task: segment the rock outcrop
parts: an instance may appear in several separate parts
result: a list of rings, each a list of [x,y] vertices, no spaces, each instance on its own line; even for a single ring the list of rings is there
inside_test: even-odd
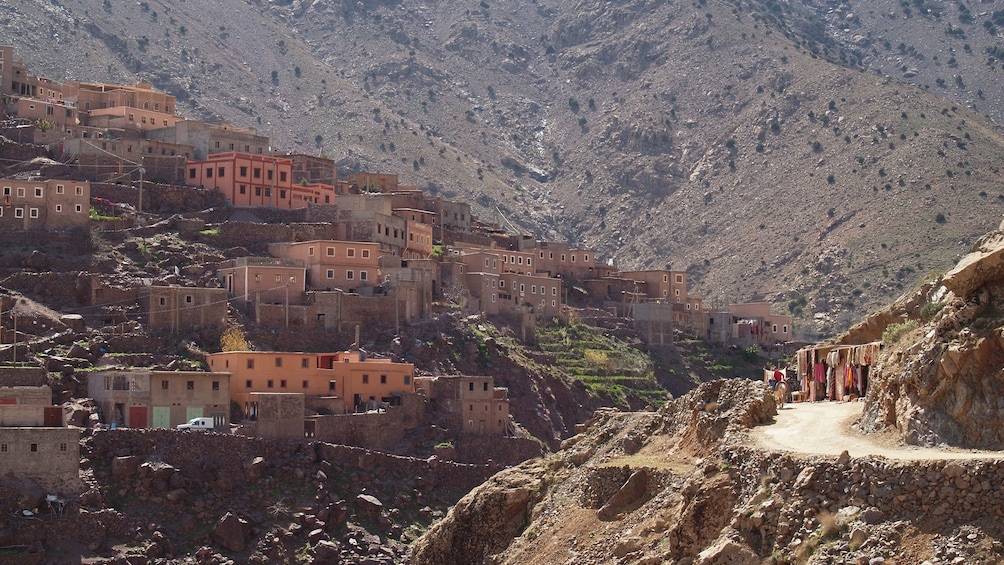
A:
[[[999,400],[1004,384],[1004,231],[998,230],[982,238],[960,262],[939,281],[927,285],[908,299],[871,318],[872,326],[896,330],[885,333],[891,342],[885,343],[879,364],[872,373],[862,424],[868,430],[894,429],[909,443],[926,445],[943,444],[969,448],[1004,449],[1004,407]]]

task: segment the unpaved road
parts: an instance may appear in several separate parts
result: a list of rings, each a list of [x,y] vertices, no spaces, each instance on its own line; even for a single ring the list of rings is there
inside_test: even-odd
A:
[[[862,412],[864,402],[803,402],[786,405],[779,411],[774,423],[754,428],[751,433],[756,444],[766,449],[807,454],[838,455],[845,450],[853,457],[875,455],[898,460],[979,459],[1004,459],[1004,451],[989,451],[925,448],[899,444],[888,436],[860,434],[852,423]]]

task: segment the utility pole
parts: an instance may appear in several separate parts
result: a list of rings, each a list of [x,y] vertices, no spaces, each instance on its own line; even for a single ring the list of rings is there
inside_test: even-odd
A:
[[[139,179],[139,188],[138,205],[137,209],[138,213],[142,213],[143,199],[144,175],[146,171],[142,164],[144,157],[141,157],[141,165],[138,170],[140,176]]]

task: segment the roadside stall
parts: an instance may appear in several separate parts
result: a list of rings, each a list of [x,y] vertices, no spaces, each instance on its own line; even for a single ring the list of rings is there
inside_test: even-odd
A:
[[[810,401],[829,400],[849,401],[862,397],[866,394],[871,367],[877,360],[881,345],[881,341],[858,345],[820,345],[803,348],[797,352],[797,375],[802,391],[806,391],[805,399]]]

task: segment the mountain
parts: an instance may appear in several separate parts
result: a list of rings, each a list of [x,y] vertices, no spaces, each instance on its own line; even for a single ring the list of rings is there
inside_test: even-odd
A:
[[[71,0],[59,3],[25,0],[0,6],[0,17],[18,54],[39,74],[59,79],[117,82],[147,81],[177,96],[181,113],[197,118],[221,118],[268,133],[277,149],[328,154],[344,169],[399,173],[402,181],[445,196],[471,201],[480,217],[550,238],[591,245],[626,268],[686,268],[694,291],[712,305],[763,298],[796,316],[799,333],[808,338],[833,333],[956,261],[980,235],[996,227],[1004,207],[1000,167],[1004,153],[997,79],[997,13],[989,3],[896,2],[690,2],[555,0],[504,3],[391,0],[238,2]]]

